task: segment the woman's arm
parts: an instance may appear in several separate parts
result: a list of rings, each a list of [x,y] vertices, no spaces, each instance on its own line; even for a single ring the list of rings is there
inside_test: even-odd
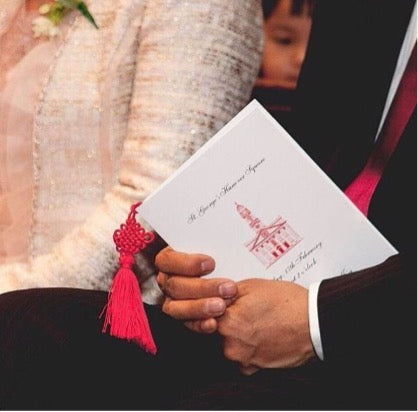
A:
[[[112,238],[113,232],[126,218],[131,204],[143,199],[175,170],[198,148],[242,108],[247,102],[258,71],[262,52],[262,17],[258,1],[225,0],[197,1],[190,2],[153,0],[148,2],[139,31],[139,43],[136,61],[136,69],[127,135],[123,148],[117,185],[106,195],[103,201],[84,222],[55,245],[51,253],[37,257],[27,264],[11,264],[0,267],[0,292],[33,287],[62,286],[105,289],[109,286],[117,263],[117,256]],[[141,275],[153,279],[154,267],[151,260],[139,257],[138,264]],[[145,301],[155,301],[157,294],[144,296]]]

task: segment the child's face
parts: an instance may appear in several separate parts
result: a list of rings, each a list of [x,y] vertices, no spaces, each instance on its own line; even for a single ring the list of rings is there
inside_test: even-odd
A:
[[[292,89],[296,88],[298,78],[305,55],[312,22],[306,4],[301,14],[291,14],[292,0],[280,0],[275,8],[265,22],[265,47],[262,65],[264,80],[272,85]]]

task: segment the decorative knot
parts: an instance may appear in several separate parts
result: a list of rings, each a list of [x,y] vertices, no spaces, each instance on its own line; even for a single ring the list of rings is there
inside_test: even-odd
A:
[[[140,286],[134,272],[133,273],[132,267],[135,262],[134,255],[143,249],[151,242],[155,239],[154,233],[146,231],[135,219],[136,209],[141,203],[137,203],[131,207],[131,210],[126,223],[122,224],[119,229],[115,231],[113,236],[119,256],[120,267],[113,280],[108,297],[108,301],[102,312],[105,313],[105,319],[102,330],[105,333],[110,326],[110,336],[129,340],[136,343],[143,347],[149,353],[156,354],[157,350],[149,325],[147,316],[142,299]]]
[[[133,256],[128,254],[126,255],[124,255],[120,256],[119,261],[122,268],[126,268],[130,269],[133,265],[135,262],[135,260]]]
[[[153,232],[147,232],[136,220],[135,216],[137,213],[136,209],[140,206],[141,202],[136,204],[132,205],[129,215],[125,223],[120,225],[120,228],[114,232],[113,238],[116,245],[116,249],[121,255],[134,255],[145,248],[150,243],[156,238]]]

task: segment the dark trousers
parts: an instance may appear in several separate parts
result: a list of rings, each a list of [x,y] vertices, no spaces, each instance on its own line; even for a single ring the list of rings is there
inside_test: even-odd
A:
[[[407,396],[393,388],[385,393],[381,379],[377,380],[355,366],[314,362],[302,368],[283,370],[265,370],[248,377],[241,375],[236,365],[223,359],[221,339],[215,334],[210,336],[195,334],[162,313],[159,307],[147,306],[148,317],[158,349],[157,356],[149,355],[136,345],[101,333],[102,320],[98,317],[107,300],[107,292],[62,289],[34,289],[8,293],[0,295],[0,409],[53,410],[130,410],[134,409],[159,410],[175,409],[212,410],[342,409],[412,409],[416,406],[409,390]]]

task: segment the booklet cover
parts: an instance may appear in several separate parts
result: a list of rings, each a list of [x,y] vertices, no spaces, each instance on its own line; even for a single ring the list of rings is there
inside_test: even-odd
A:
[[[252,277],[293,281],[306,287],[313,282],[347,273],[380,263],[398,252],[394,248],[279,124],[257,101],[253,100],[189,159],[153,193],[142,203],[139,213],[168,244],[178,251],[209,254],[216,260],[216,269],[210,276],[228,277],[237,280]]]

